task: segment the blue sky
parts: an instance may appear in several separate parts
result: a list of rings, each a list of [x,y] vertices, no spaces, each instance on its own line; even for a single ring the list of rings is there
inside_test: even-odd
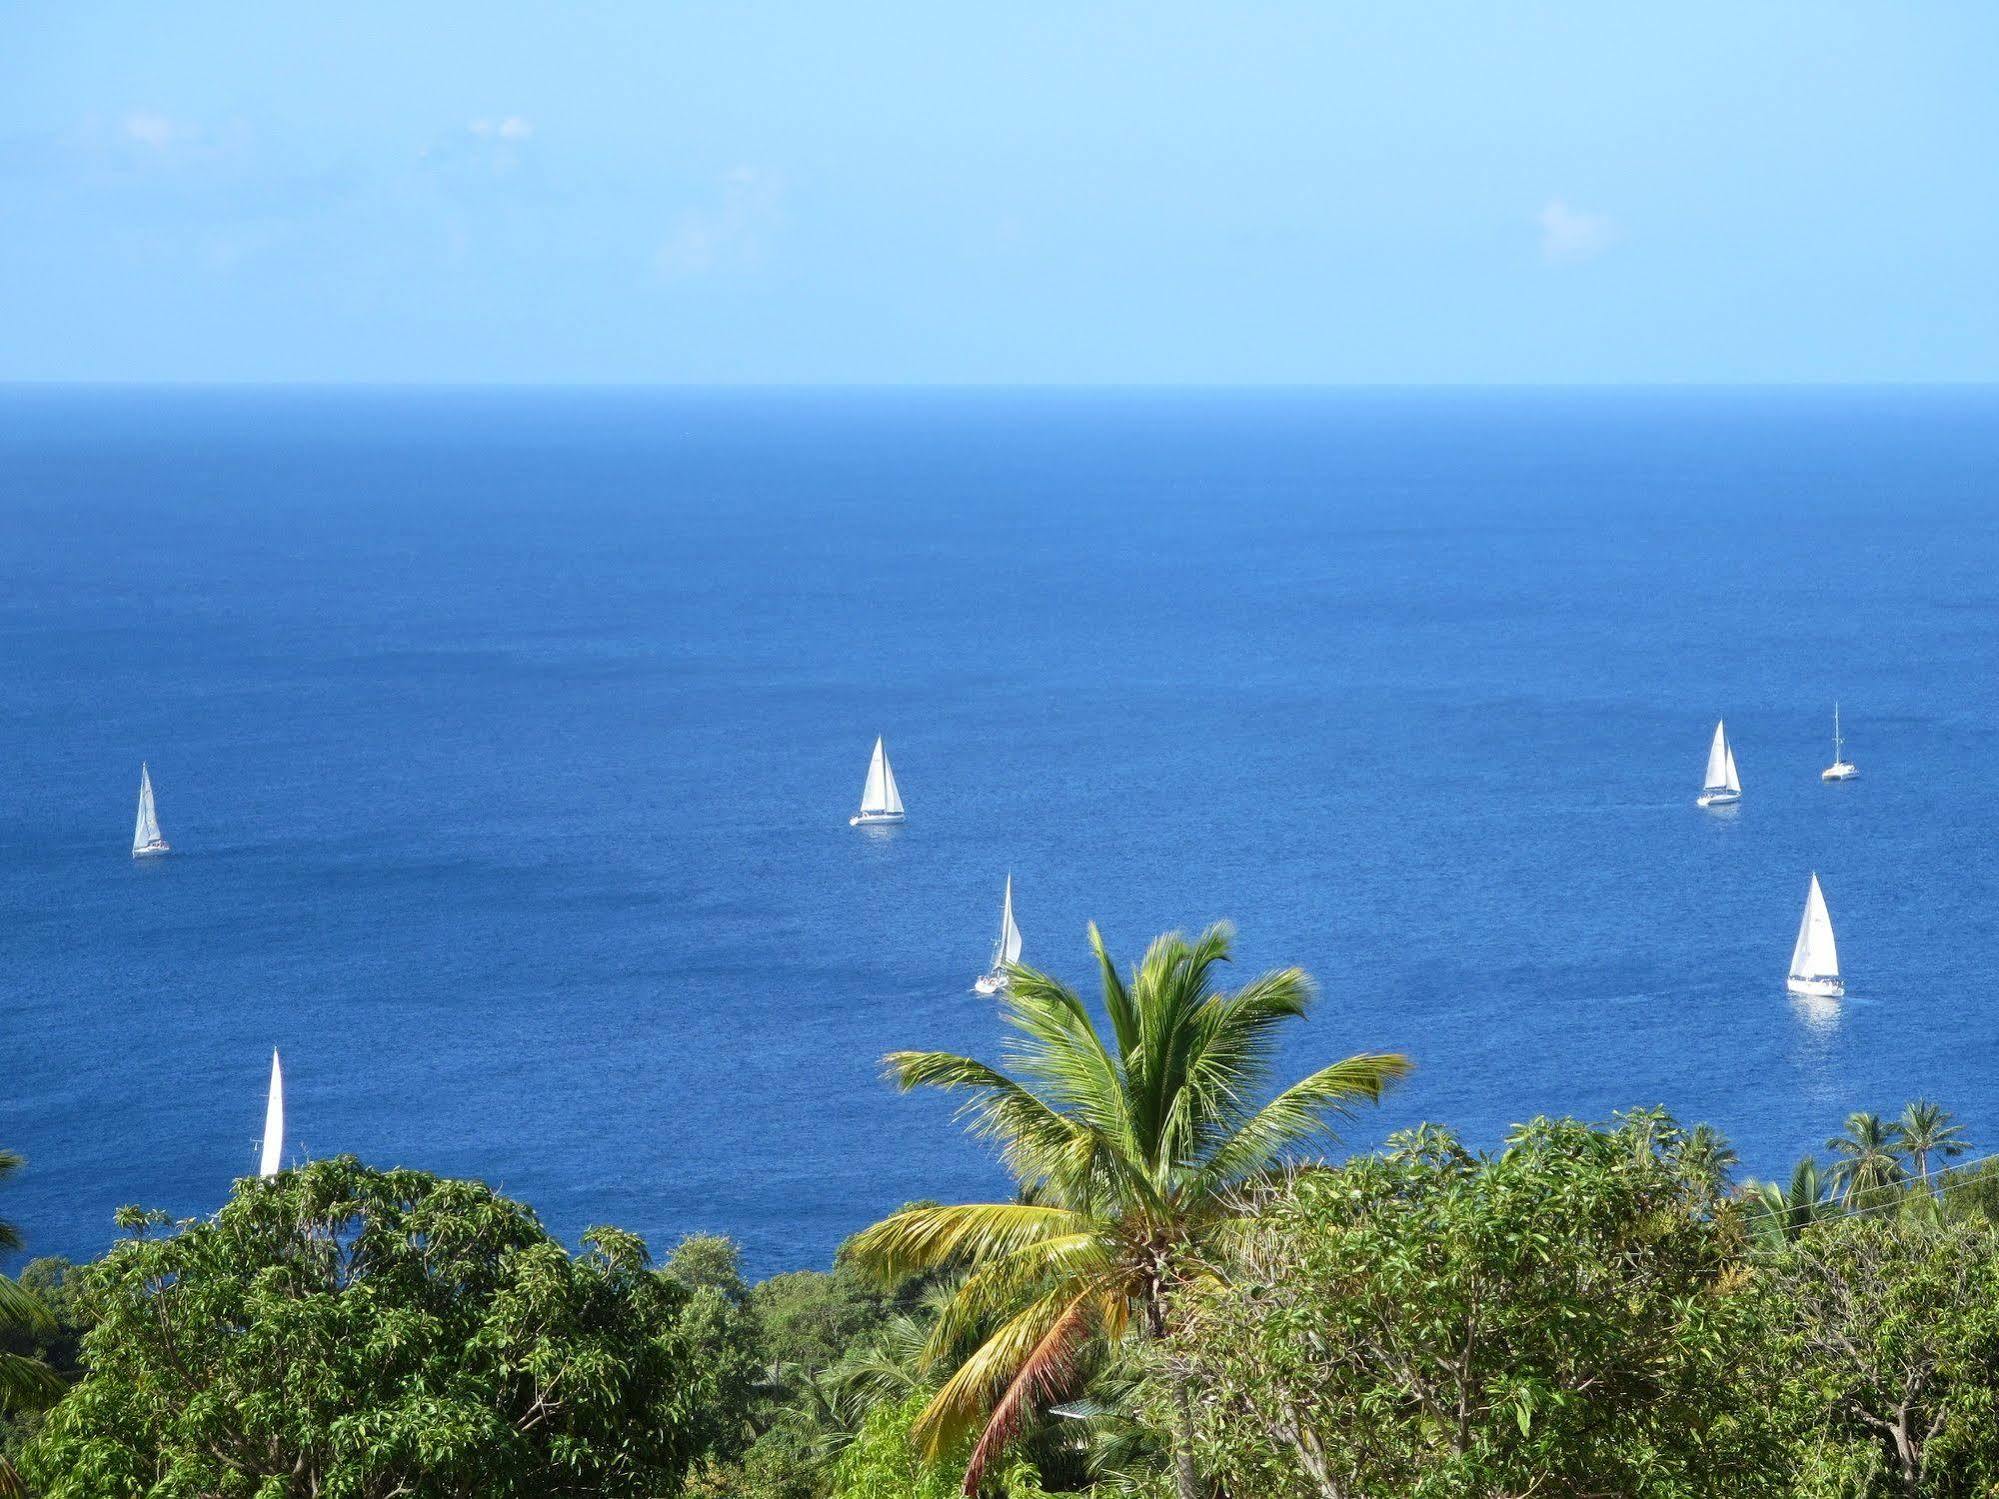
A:
[[[1225,383],[1999,380],[1998,5],[1964,3],[1451,3],[894,5],[369,3],[313,7],[14,0],[0,18],[0,379],[146,380]]]

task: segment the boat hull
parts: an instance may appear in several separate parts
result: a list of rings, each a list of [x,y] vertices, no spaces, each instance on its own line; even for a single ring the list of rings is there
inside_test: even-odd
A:
[[[975,982],[973,986],[974,992],[983,996],[991,996],[1003,991],[1006,985],[1004,980],[990,975],[982,975]]]
[[[132,853],[133,859],[161,856],[170,852],[170,846],[165,841],[142,848],[135,848]]]
[[[1723,790],[1704,791],[1697,799],[1697,806],[1704,808],[1737,804],[1741,799],[1741,793]]]
[[[905,814],[869,814],[863,813],[850,818],[850,826],[862,826],[899,824],[905,821]]]
[[[1844,981],[1836,977],[1828,978],[1823,977],[1813,978],[1792,976],[1787,979],[1787,989],[1791,994],[1809,997],[1835,998],[1844,997]]]
[[[1821,781],[1830,782],[1842,781],[1858,778],[1857,766],[1847,762],[1839,762],[1821,772]]]

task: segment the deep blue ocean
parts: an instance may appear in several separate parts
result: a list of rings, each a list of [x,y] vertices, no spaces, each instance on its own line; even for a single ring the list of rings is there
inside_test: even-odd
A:
[[[1011,870],[1028,961],[1088,984],[1087,920],[1130,958],[1159,930],[1235,920],[1240,974],[1296,962],[1323,991],[1282,1058],[1288,1074],[1363,1048],[1407,1050],[1416,1075],[1345,1134],[1356,1150],[1423,1118],[1494,1144],[1513,1120],[1662,1103],[1731,1136],[1750,1174],[1776,1174],[1862,1109],[1933,1095],[1999,1148],[1999,391],[1970,390],[1277,393],[100,391],[0,390],[0,1142],[30,1159],[0,1200],[35,1252],[97,1253],[125,1202],[206,1214],[254,1164],[270,1048],[284,1050],[294,1150],[481,1177],[532,1204],[561,1236],[612,1221],[665,1248],[693,1230],[735,1235],[753,1273],[827,1264],[839,1239],[908,1199],[985,1197],[1005,1184],[939,1099],[894,1094],[878,1059],[898,1046],[997,1051],[994,1008],[972,995]],[[1851,997],[1810,1010],[1785,996],[1784,970],[1812,869],[1835,919]],[[848,828],[875,734],[886,734],[910,821],[886,835]],[[1710,732],[1727,715],[1746,791],[1736,817],[1695,809]],[[151,762],[170,859],[128,857],[140,760]],[[1836,698],[1861,780],[1822,786]]]

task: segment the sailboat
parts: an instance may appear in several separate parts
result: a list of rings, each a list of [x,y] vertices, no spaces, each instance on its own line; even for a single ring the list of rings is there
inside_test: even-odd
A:
[[[878,736],[867,773],[858,814],[850,819],[850,826],[898,823],[905,821],[904,806],[887,756],[882,738]]]
[[[132,852],[134,858],[166,854],[170,847],[161,834],[156,814],[154,793],[147,765],[142,761],[142,774]]]
[[[284,1103],[282,1070],[278,1050],[274,1048],[272,1061],[259,1172],[259,1177],[270,1177],[282,1171],[282,1150],[284,1131]]]
[[[1807,900],[1791,958],[1787,987],[1792,994],[1836,998],[1844,995],[1833,928],[1816,872],[1811,877]]]
[[[1011,874],[1006,880],[1001,923],[989,970],[974,981],[974,991],[986,997],[1000,992],[1008,986],[1007,967],[1019,961],[1022,949],[1022,937],[1014,917],[1011,890]]]
[[[1738,803],[1741,796],[1741,786],[1732,749],[1725,732],[1725,722],[1718,721],[1711,745],[1702,793],[1697,799],[1697,805],[1705,808]]]
[[[1839,708],[1836,701],[1835,706],[1834,746],[1834,763],[1821,773],[1822,781],[1829,782],[1853,779],[1858,775],[1857,766],[1843,758],[1843,740],[1840,729]]]

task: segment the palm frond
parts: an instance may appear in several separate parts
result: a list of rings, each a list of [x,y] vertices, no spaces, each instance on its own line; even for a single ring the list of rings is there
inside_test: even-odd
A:
[[[1092,921],[1088,926],[1088,939],[1099,968],[1104,1007],[1111,1022],[1120,1057],[1128,1056],[1139,1043],[1140,1025],[1131,997],[1107,949],[1096,923]]]
[[[940,1387],[912,1424],[911,1433],[926,1460],[932,1462],[985,1422],[988,1413],[1049,1333],[1076,1303],[1088,1301],[1089,1290],[1064,1285],[1029,1304],[995,1330]]]
[[[1310,979],[1299,969],[1292,968],[1264,974],[1235,994],[1212,996],[1195,1017],[1196,1038],[1170,1125],[1167,1153],[1171,1159],[1190,1160],[1200,1157],[1252,1112],[1254,1097],[1269,1074],[1275,1058],[1280,1024],[1304,1016],[1314,995]]]
[[[1412,1070],[1409,1059],[1399,1054],[1361,1053],[1328,1066],[1283,1090],[1247,1119],[1213,1153],[1195,1179],[1201,1192],[1218,1193],[1279,1163],[1289,1153],[1313,1141],[1330,1137],[1331,1121],[1348,1116],[1356,1103],[1377,1101],[1386,1088]]]
[[[1129,1135],[1124,1079],[1116,1060],[1106,1048],[1086,1005],[1073,991],[1053,977],[1032,968],[1020,968],[1008,993],[1003,1017],[1017,1035],[1007,1047],[1007,1060],[1057,1110],[1094,1128],[1110,1140],[1121,1141]]]
[[[1178,1112],[1187,1069],[1199,1039],[1198,1014],[1209,998],[1208,973],[1215,964],[1227,961],[1233,928],[1218,922],[1191,944],[1177,931],[1155,939],[1142,960],[1132,988],[1139,1022],[1139,1044],[1124,1057],[1124,1068],[1138,1152],[1153,1181],[1161,1184],[1178,1158],[1185,1118]]]
[[[1092,1296],[1086,1292],[1075,1297],[1048,1328],[1023,1361],[994,1406],[968,1460],[963,1487],[964,1495],[976,1497],[989,1464],[1019,1435],[1039,1408],[1058,1399],[1075,1379],[1081,1354],[1092,1334]]]
[[[902,1091],[923,1087],[967,1095],[954,1116],[974,1134],[999,1146],[1002,1160],[1020,1179],[1029,1181],[1074,1172],[1094,1154],[1094,1145],[1082,1123],[1065,1117],[1014,1078],[974,1059],[943,1052],[895,1052],[884,1058],[885,1066]]]
[[[864,1272],[891,1287],[915,1276],[959,1263],[980,1263],[1046,1240],[1086,1231],[1091,1220],[1067,1208],[1021,1204],[973,1204],[953,1206],[928,1206],[904,1209],[849,1240],[843,1253]]]
[[[995,1323],[1011,1315],[1029,1300],[1049,1294],[1062,1285],[1080,1285],[1084,1280],[1101,1281],[1115,1276],[1113,1265],[1099,1232],[1087,1231],[1044,1240],[985,1263],[961,1282],[933,1320],[925,1350],[926,1362],[946,1359]]]
[[[13,1329],[26,1332],[51,1332],[56,1326],[53,1315],[41,1298],[14,1280],[0,1275],[0,1329]]]
[[[0,1352],[0,1410],[18,1408],[36,1408],[59,1397],[65,1389],[63,1379],[45,1364],[33,1358],[10,1352]]]

